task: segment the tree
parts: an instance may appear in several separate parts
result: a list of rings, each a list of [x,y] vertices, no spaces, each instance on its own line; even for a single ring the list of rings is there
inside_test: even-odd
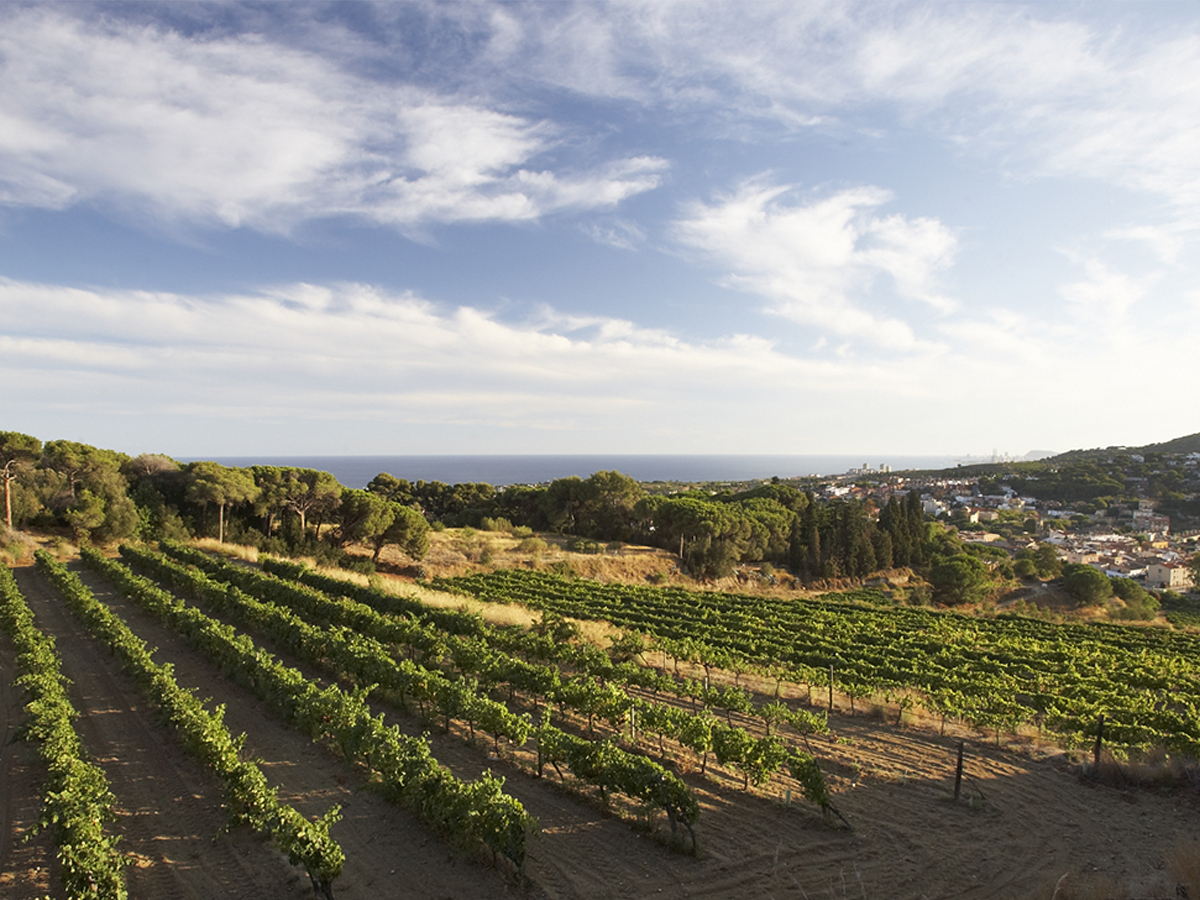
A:
[[[966,554],[959,554],[937,561],[930,572],[929,580],[934,589],[934,599],[939,602],[954,605],[979,602],[986,598],[992,587],[992,582],[986,565],[977,557]]]
[[[81,488],[76,499],[64,514],[64,518],[76,533],[77,537],[81,540],[85,539],[94,531],[98,530],[105,522],[105,506],[104,499],[85,488]]]
[[[354,540],[374,545],[376,538],[386,532],[395,519],[391,501],[378,493],[367,490],[360,490],[345,488],[342,493],[338,514],[339,519],[338,540],[342,545]]]
[[[308,516],[316,515],[320,518],[336,510],[341,501],[342,486],[333,475],[327,472],[310,469],[286,468],[282,470],[284,486],[284,505],[299,515],[302,534],[306,529]],[[318,531],[321,524],[318,520]]]
[[[1097,569],[1087,564],[1068,564],[1064,569],[1064,585],[1069,593],[1085,605],[1098,604],[1113,594],[1112,584],[1109,578]]]
[[[282,468],[274,466],[251,466],[250,471],[259,492],[254,501],[254,513],[263,517],[263,532],[268,539],[273,535],[276,519],[287,506],[287,492]]]
[[[226,507],[254,500],[260,492],[250,472],[244,469],[223,467],[217,463],[204,461],[191,464],[188,471],[189,483],[187,490],[188,499],[204,507],[211,503],[217,505],[219,510],[219,525],[218,540],[223,543],[224,537],[224,513]]]
[[[599,471],[586,478],[580,486],[580,505],[577,515],[578,532],[593,537],[613,540],[628,538],[636,504],[646,494],[640,483],[628,476],[616,471]]]
[[[1161,606],[1157,597],[1147,591],[1131,579],[1122,577],[1110,577],[1113,593],[1125,603],[1125,609],[1118,613],[1118,618],[1139,620],[1152,619]]]
[[[34,437],[16,432],[0,432],[0,462],[3,466],[2,471],[5,501],[5,525],[10,532],[13,528],[12,507],[12,485],[19,473],[30,468],[40,456],[42,451],[41,441]]]
[[[398,545],[401,550],[412,559],[418,561],[424,557],[429,547],[429,524],[420,512],[410,507],[392,503],[390,507],[392,521],[383,531],[374,537],[373,542],[375,549],[372,559],[377,562],[383,547],[389,544]]]
[[[130,462],[130,457],[121,453],[67,440],[54,440],[46,443],[43,449],[42,460],[43,467],[63,474],[69,498],[59,504],[60,508],[75,502],[77,489],[82,485],[94,490],[97,478],[103,480],[110,474],[119,476],[122,467]]]
[[[1042,542],[1034,552],[1033,560],[1040,576],[1044,578],[1055,578],[1062,574],[1062,561],[1058,555],[1057,549],[1051,544]]]
[[[544,514],[552,529],[560,533],[575,533],[577,516],[587,499],[583,481],[577,476],[570,476],[553,480],[541,496]]]
[[[410,506],[414,501],[413,486],[407,479],[398,478],[388,473],[379,473],[366,487],[367,491],[381,496],[389,500]]]

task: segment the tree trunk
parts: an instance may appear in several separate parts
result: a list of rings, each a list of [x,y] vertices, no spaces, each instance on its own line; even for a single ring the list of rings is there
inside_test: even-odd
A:
[[[223,543],[223,522],[224,504],[219,504],[219,543]]]
[[[5,506],[5,523],[8,531],[12,531],[11,492],[10,486],[12,479],[10,475],[8,467],[6,466],[3,474],[4,480]]]

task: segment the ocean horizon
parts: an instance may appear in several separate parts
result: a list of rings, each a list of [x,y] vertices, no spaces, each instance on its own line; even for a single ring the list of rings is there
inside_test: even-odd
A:
[[[539,484],[570,476],[585,478],[597,471],[616,470],[641,482],[666,481],[694,482],[766,480],[773,477],[786,478],[839,475],[855,468],[889,466],[892,470],[949,468],[961,461],[952,456],[822,455],[623,455],[617,454],[569,455],[478,455],[298,456],[264,455],[208,458],[231,468],[264,465],[308,468],[331,472],[344,487],[363,488],[377,475],[384,472],[411,481],[455,483],[482,482],[498,486],[518,484]]]

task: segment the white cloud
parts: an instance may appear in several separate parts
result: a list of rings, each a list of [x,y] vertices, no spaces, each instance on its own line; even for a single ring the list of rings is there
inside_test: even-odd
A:
[[[626,220],[614,219],[606,222],[594,222],[581,226],[584,233],[598,243],[626,250],[636,250],[646,241],[645,231],[635,223]]]
[[[927,390],[909,375],[872,362],[810,360],[787,355],[766,339],[740,334],[701,344],[610,317],[563,314],[548,307],[527,323],[508,323],[485,311],[466,307],[444,309],[409,293],[387,293],[362,285],[289,285],[257,293],[201,297],[164,293],[80,289],[0,280],[0,313],[7,325],[0,342],[0,378],[10,389],[5,397],[8,420],[42,410],[117,417],[157,435],[169,417],[197,417],[216,423],[211,434],[241,441],[246,422],[288,421],[306,447],[322,444],[320,434],[329,434],[337,452],[379,450],[362,444],[361,434],[385,432],[392,442],[419,438],[424,428],[518,428],[524,450],[586,451],[600,439],[608,451],[643,452],[704,444],[715,452],[736,452],[745,446],[741,421],[756,419],[756,448],[795,448],[792,418],[780,419],[772,412],[782,400],[807,416],[858,397],[916,398]],[[315,423],[345,422],[332,432]],[[560,435],[546,445],[542,432]]]
[[[769,121],[799,130],[848,128],[866,134],[885,134],[898,123],[920,127],[1005,168],[1036,176],[1091,179],[1147,193],[1182,209],[1200,208],[1200,35],[1162,20],[1154,5],[1128,4],[1117,17],[1084,6],[1075,12],[1042,4],[918,4],[757,2],[753,3],[650,3],[502,7],[489,21],[496,24],[480,80],[520,62],[525,76],[588,95],[630,101],[686,116],[703,116],[710,132],[719,121]]]
[[[537,157],[560,140],[551,125],[415,88],[370,82],[339,69],[319,56],[250,36],[191,39],[158,28],[76,20],[55,11],[21,7],[3,16],[0,44],[0,203],[58,208],[89,201],[115,204],[166,219],[283,230],[312,217],[349,214],[406,227],[441,221],[523,220],[566,209],[610,208],[626,197],[656,187],[664,161],[646,157],[622,160],[582,172],[553,171],[537,166]]]
[[[887,348],[913,350],[923,345],[907,322],[870,308],[870,290],[881,274],[890,276],[898,295],[923,302],[944,313],[956,306],[936,290],[936,273],[950,263],[957,243],[951,231],[934,219],[875,216],[875,211],[891,199],[890,193],[872,186],[842,191],[822,199],[794,199],[795,188],[772,186],[759,178],[712,204],[692,203],[675,226],[676,237],[685,245],[705,253],[715,264],[732,268],[727,284],[768,297],[774,311],[804,324],[845,337],[860,338]]]
[[[1159,261],[1172,265],[1176,264],[1190,238],[1200,231],[1200,225],[1194,221],[1179,220],[1163,225],[1141,225],[1111,229],[1103,234],[1106,238],[1143,244]]]
[[[1097,259],[1086,259],[1083,264],[1089,279],[1065,285],[1060,288],[1060,293],[1072,306],[1076,314],[1095,327],[1111,333],[1116,337],[1123,337],[1128,334],[1128,324],[1130,311],[1144,299],[1159,278],[1156,273],[1137,279],[1114,269]]]
[[[1193,367],[1187,354],[1152,355],[1162,341],[1155,323],[1129,316],[1121,329],[1107,327],[1107,312],[1136,303],[1139,286],[1106,269],[1085,268],[1089,278],[1063,292],[1072,299],[1036,318],[1001,309],[956,313],[935,321],[940,346],[928,352],[882,355],[824,349],[794,356],[772,340],[745,334],[702,343],[602,315],[579,315],[546,308],[527,322],[507,322],[483,309],[438,306],[408,292],[387,292],[363,285],[286,285],[258,292],[207,296],[73,288],[0,279],[0,382],[6,386],[2,413],[7,426],[48,437],[61,436],[62,423],[92,423],[78,438],[117,447],[178,453],[627,452],[677,452],[680,446],[707,452],[941,452],[1011,446],[1014,402],[1049,446],[1105,445],[1110,425],[1080,399],[1103,391],[1107,408],[1137,410],[1150,389],[1175,380],[1185,384]],[[1200,339],[1199,318],[1176,321],[1172,336],[1184,347]]]

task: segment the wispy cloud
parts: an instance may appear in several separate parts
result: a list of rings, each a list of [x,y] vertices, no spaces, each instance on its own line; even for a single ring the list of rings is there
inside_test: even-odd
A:
[[[355,421],[336,440],[363,448],[361,432],[386,432],[393,447],[410,429],[434,426],[484,427],[500,423],[513,428],[562,434],[559,449],[583,450],[600,434],[608,446],[637,453],[703,439],[709,447],[734,452],[741,444],[738,429],[711,430],[715,424],[763,414],[763,440],[782,448],[786,429],[766,412],[786,394],[816,411],[838,397],[872,395],[884,384],[890,396],[920,396],[924,389],[903,374],[873,364],[797,358],[780,351],[771,341],[743,334],[701,344],[610,317],[573,315],[547,308],[529,322],[507,323],[488,311],[468,307],[442,308],[410,293],[387,293],[362,285],[290,285],[259,293],[200,297],[163,293],[92,290],[0,280],[0,313],[7,325],[0,339],[0,376],[16,398],[9,409],[100,411],[150,422],[165,417],[195,415],[229,422],[285,419],[299,430],[319,421]]]
[[[922,344],[907,322],[891,314],[871,309],[870,289],[881,276],[889,276],[897,293],[945,312],[956,305],[937,291],[935,274],[952,260],[956,242],[952,232],[939,222],[924,218],[909,220],[899,215],[879,216],[875,212],[892,198],[888,192],[872,187],[845,190],[823,198],[803,198],[795,188],[771,185],[761,178],[746,183],[733,194],[710,204],[692,202],[675,226],[675,235],[684,245],[703,252],[713,263],[731,268],[727,284],[768,297],[774,312],[838,336],[862,339],[887,348],[911,350]]]
[[[1136,409],[1144,393],[1146,359],[1160,340],[1153,325],[1130,320],[1113,330],[1094,309],[1136,301],[1136,290],[1112,272],[1088,271],[1091,280],[1069,290],[1059,315],[1032,317],[1001,309],[953,314],[933,326],[940,345],[930,351],[893,356],[789,352],[773,340],[741,333],[702,343],[616,318],[543,309],[528,321],[510,322],[485,309],[436,305],[410,292],[388,292],[365,285],[286,285],[258,292],[209,296],[86,289],[0,280],[0,371],[9,425],[39,433],[38,416],[103,417],[126,430],[145,429],[141,447],[163,447],[164,421],[176,437],[206,421],[222,427],[190,438],[211,453],[303,446],[311,452],[424,452],[455,443],[452,434],[485,433],[489,451],[587,452],[600,439],[608,452],[669,452],[683,445],[711,452],[746,452],[748,433],[759,452],[849,452],[904,443],[907,452],[951,452],[957,448],[1007,444],[1016,397],[1024,414],[1047,423],[1039,433],[1065,446],[1107,439],[1099,419],[1091,439],[1064,410],[1097,355],[1105,359],[1104,392],[1110,407]],[[1190,358],[1154,357],[1156,378],[1188,378]],[[1176,322],[1177,339],[1200,340],[1200,325]],[[257,443],[268,421],[276,444]],[[933,408],[953,413],[929,417]]]
[[[524,73],[583,94],[633,102],[685,116],[704,116],[708,121],[765,120],[794,129],[848,129],[877,135],[916,123],[967,153],[1030,176],[1096,180],[1147,193],[1182,209],[1200,208],[1200,41],[1191,33],[1160,25],[1130,4],[1124,21],[1073,20],[1045,5],[797,3],[764,1],[751,4],[646,2],[612,6],[502,7],[491,11],[492,40],[476,65],[507,66],[520,57]],[[879,130],[881,111],[887,109],[891,124]]]
[[[1097,259],[1082,260],[1088,279],[1061,286],[1060,293],[1072,307],[1074,312],[1092,325],[1119,340],[1128,335],[1130,314],[1134,307],[1145,298],[1160,277],[1156,272],[1138,279],[1116,270]]]
[[[73,19],[57,11],[23,7],[4,15],[0,45],[0,203],[57,208],[84,202],[107,204],[166,220],[283,231],[314,217],[350,215],[407,228],[438,222],[534,219],[563,209],[610,209],[626,197],[655,187],[665,162],[649,157],[616,159],[594,168],[552,170],[536,160],[560,140],[553,125],[410,86],[374,82],[341,70],[322,57],[251,35],[190,39],[158,27]]]
[[[633,222],[620,219],[612,219],[607,221],[597,221],[588,223],[581,226],[582,231],[598,243],[625,250],[636,250],[646,241],[646,235],[643,229]]]

